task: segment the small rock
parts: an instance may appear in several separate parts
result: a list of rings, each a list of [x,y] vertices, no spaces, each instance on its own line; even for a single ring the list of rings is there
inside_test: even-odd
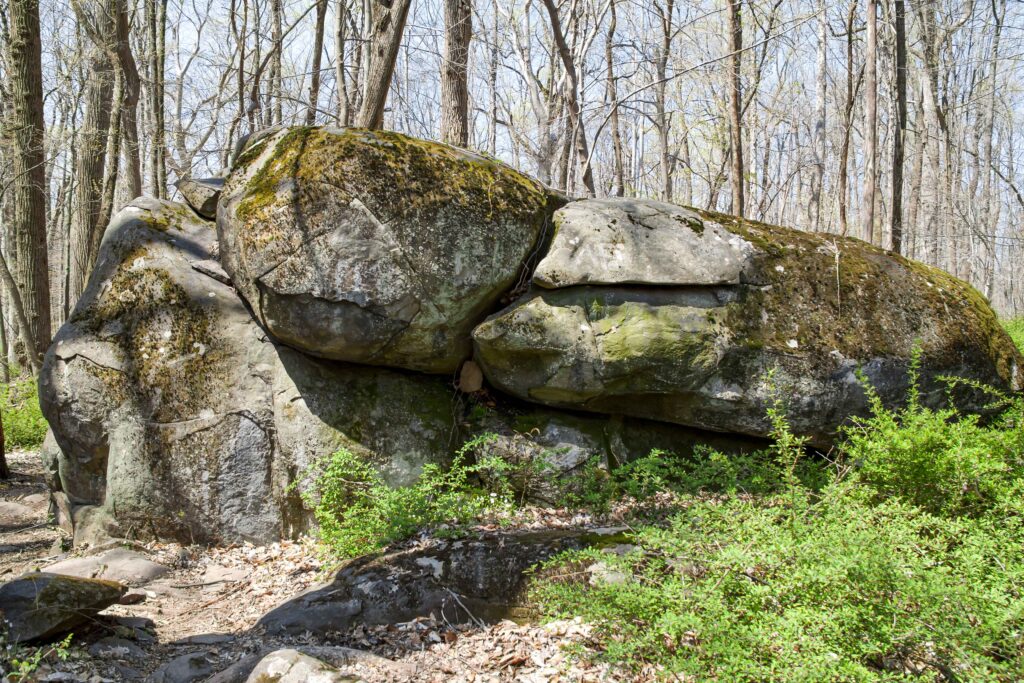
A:
[[[352,677],[343,675],[335,668],[319,660],[292,649],[284,649],[270,653],[259,662],[250,674],[245,683],[339,683],[359,680]]]
[[[25,575],[0,586],[0,610],[12,641],[18,642],[58,635],[88,620],[99,611],[117,602],[126,590],[122,584],[113,581],[90,579],[40,572]]]
[[[461,368],[458,383],[458,388],[461,392],[468,393],[474,393],[482,389],[484,377],[480,368],[474,361],[470,360],[463,363]]]
[[[144,602],[147,598],[147,592],[139,589],[132,589],[125,593],[119,601],[119,604],[124,605],[132,605]]]
[[[46,567],[44,571],[87,578],[99,578],[121,582],[130,585],[142,585],[161,577],[170,570],[166,567],[150,560],[140,553],[122,548],[115,548],[97,555],[69,559]]]
[[[197,645],[214,645],[227,643],[234,640],[234,636],[228,634],[212,633],[208,633],[189,636],[178,641],[179,643]]]
[[[216,218],[217,204],[224,185],[224,178],[193,179],[189,178],[180,180],[175,185],[188,205],[201,217],[212,220]]]
[[[207,678],[213,674],[213,659],[209,652],[197,652],[176,657],[162,666],[149,676],[146,683],[189,683]]]
[[[33,524],[39,516],[38,511],[27,505],[18,502],[0,501],[0,530],[17,528],[27,526]]]
[[[114,637],[106,637],[101,639],[89,647],[88,651],[91,656],[99,658],[111,658],[121,660],[136,660],[144,658],[147,653],[130,641],[122,638]]]

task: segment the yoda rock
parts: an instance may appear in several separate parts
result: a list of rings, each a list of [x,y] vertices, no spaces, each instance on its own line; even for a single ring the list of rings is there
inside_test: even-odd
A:
[[[307,518],[298,494],[288,486],[316,460],[343,445],[407,477],[404,467],[443,458],[452,431],[450,411],[427,413],[416,423],[385,424],[388,409],[408,409],[410,404],[442,406],[450,394],[437,378],[405,382],[404,376],[381,369],[382,376],[306,358],[274,344],[254,320],[236,292],[210,269],[216,243],[213,228],[182,205],[139,199],[116,216],[105,235],[96,267],[82,297],[45,357],[40,379],[40,403],[54,433],[57,485],[71,508],[77,542],[96,542],[106,536],[159,537],[191,542],[272,541],[303,529]]]
[[[451,373],[471,354],[471,328],[497,305],[500,299],[528,277],[527,261],[541,239],[552,195],[535,181],[494,160],[452,147],[386,132],[355,129],[299,128],[274,130],[251,139],[236,160],[219,205],[217,223],[224,266],[262,324],[278,341],[314,355],[357,363],[398,367],[432,373]]]
[[[97,612],[117,602],[127,589],[120,583],[104,580],[82,578],[42,572],[23,575],[0,586],[0,617],[11,641],[16,642],[48,638],[59,635],[90,620]]]
[[[965,376],[1007,391],[1022,387],[1021,357],[982,296],[965,283],[945,273],[854,240],[775,227],[694,210],[678,210],[659,203],[634,200],[590,200],[573,203],[556,213],[552,252],[538,265],[537,288],[474,329],[475,358],[492,386],[518,397],[547,405],[634,416],[719,431],[765,436],[772,430],[766,413],[778,395],[786,398],[787,415],[794,429],[821,445],[832,443],[839,428],[868,407],[858,371],[890,406],[905,397],[912,355],[920,348],[923,400],[931,406],[942,403],[947,395],[940,376]],[[983,410],[985,398],[969,391],[957,396],[965,410]],[[718,266],[696,263],[711,253]],[[580,248],[578,261],[571,254],[573,243]]]

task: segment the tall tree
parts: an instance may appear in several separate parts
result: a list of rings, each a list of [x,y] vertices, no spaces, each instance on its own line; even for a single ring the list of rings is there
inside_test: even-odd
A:
[[[378,129],[383,126],[385,108],[397,57],[409,11],[411,0],[370,0],[370,23],[371,29],[369,62],[364,85],[364,92],[362,104],[358,118],[358,125],[365,128]]]
[[[25,354],[35,359],[42,356],[50,342],[50,297],[46,226],[47,191],[46,184],[39,7],[38,0],[13,0],[10,4],[10,39],[9,52],[11,109],[8,116],[9,135],[12,141],[13,217],[11,228],[14,267],[13,290],[9,295],[23,299],[27,330],[31,335],[32,343],[26,345]]]
[[[472,17],[473,9],[472,0],[444,0],[445,42],[441,73],[441,139],[446,142],[463,147],[468,146],[469,136],[468,104],[469,100],[468,81],[468,64],[469,50],[472,33]]]
[[[903,194],[905,145],[908,114],[907,101],[907,51],[904,0],[894,0],[895,57],[894,92],[897,117],[897,123],[893,135],[893,156],[891,173],[892,191],[890,218],[891,248],[898,253],[903,249]]]
[[[572,136],[582,181],[588,196],[595,196],[595,187],[585,126],[579,99],[579,80],[576,65],[563,31],[558,9],[553,0],[543,0],[549,16],[555,44],[565,72],[567,82],[564,91],[565,104],[570,114],[573,127]]]
[[[312,55],[311,74],[309,101],[305,119],[306,126],[314,124],[317,111],[321,78],[321,69],[327,0],[317,0],[316,7],[316,18],[314,36],[314,43]],[[276,47],[276,54],[280,54],[280,49]]]
[[[728,15],[728,25],[730,37],[729,72],[730,87],[729,92],[729,111],[731,150],[732,213],[739,216],[744,216],[744,173],[742,119],[741,60],[743,47],[741,14],[742,0],[731,0]]]
[[[876,191],[877,179],[878,111],[877,96],[878,90],[877,67],[877,0],[866,0],[865,106],[864,115],[865,123],[865,145],[864,152],[865,162],[863,200],[863,238],[871,243],[880,244],[875,218]]]
[[[610,194],[619,197],[623,196],[625,184],[624,177],[623,151],[618,110],[619,106],[614,55],[614,47],[617,24],[616,0],[609,0],[609,21],[605,41],[606,81],[607,95],[609,110],[609,124],[613,146],[612,188]]]

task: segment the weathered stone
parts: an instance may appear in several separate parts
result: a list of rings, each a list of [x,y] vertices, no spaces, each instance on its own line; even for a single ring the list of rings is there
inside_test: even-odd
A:
[[[822,445],[832,443],[839,427],[867,409],[866,396],[855,374],[859,369],[889,406],[905,397],[911,356],[917,346],[921,352],[920,377],[925,405],[943,405],[947,394],[941,376],[964,376],[1009,391],[1022,387],[1022,358],[983,297],[965,283],[945,273],[854,240],[775,227],[694,210],[706,225],[702,237],[722,228],[752,246],[734,284],[665,285],[568,286],[562,289],[533,291],[475,328],[476,359],[492,386],[524,399],[553,406],[636,416],[714,430],[763,436],[772,430],[766,412],[777,395],[785,398],[791,427]],[[981,411],[989,400],[977,392],[965,391],[957,396],[961,409]],[[644,268],[633,277],[617,271],[620,281],[643,283]]]
[[[175,185],[188,205],[201,217],[211,220],[216,219],[217,205],[225,182],[225,178],[215,178],[197,179],[187,178],[178,181]]]
[[[389,370],[352,367],[311,359],[269,340],[232,288],[196,265],[209,263],[215,246],[213,230],[184,206],[140,199],[116,216],[106,234],[90,283],[46,356],[40,378],[40,400],[57,442],[58,483],[71,508],[76,543],[99,543],[109,536],[157,536],[188,542],[269,541],[305,528],[307,517],[290,483],[317,459],[343,446],[376,462],[394,481],[407,481],[424,462],[445,460],[453,430],[450,390],[441,378],[415,377]]]
[[[147,654],[132,641],[116,637],[105,637],[92,644],[88,649],[89,654],[94,657],[106,659],[129,660],[142,660]]]
[[[433,373],[452,373],[471,352],[470,331],[527,274],[526,263],[543,233],[552,196],[537,182],[492,159],[449,146],[389,132],[330,128],[293,128],[253,137],[236,161],[219,206],[217,222],[224,266],[262,323],[278,340],[314,355],[360,363],[401,367]]]
[[[261,659],[247,678],[247,683],[343,683],[359,681],[357,677],[343,675],[338,669],[324,662],[293,649],[283,649],[272,652]]]
[[[45,567],[43,571],[66,575],[110,580],[133,586],[142,585],[161,577],[170,571],[168,567],[152,561],[140,553],[122,548],[116,548],[98,554],[64,560]]]
[[[550,249],[538,265],[533,279],[536,284],[548,288],[582,285],[642,284],[664,286],[739,284],[746,279],[754,250],[749,242],[697,211],[657,201],[625,199],[592,199],[569,203],[554,214],[555,232]]]
[[[24,575],[0,586],[0,618],[7,629],[9,638],[15,642],[47,638],[61,634],[87,621],[101,610],[117,602],[126,588],[117,582],[36,572]]]
[[[343,675],[348,673],[350,669],[364,669],[368,666],[379,672],[386,672],[386,680],[413,680],[416,673],[415,665],[404,662],[390,660],[366,651],[343,647],[300,645],[293,649],[303,655],[325,663],[339,670]],[[209,679],[206,683],[245,683],[250,675],[266,656],[279,653],[268,646],[253,655],[249,655]]]
[[[208,678],[214,673],[214,665],[216,661],[209,652],[196,652],[179,656],[164,664],[146,679],[147,683],[190,683]]]
[[[460,540],[431,539],[408,549],[358,558],[347,563],[339,570],[331,583],[308,591],[269,612],[259,622],[270,634],[337,631],[358,624],[374,625],[406,621],[433,613],[451,623],[464,623],[473,619],[497,620],[513,614],[523,605],[521,591],[527,569],[559,552],[613,539],[621,529],[505,534],[485,534],[475,538]]]

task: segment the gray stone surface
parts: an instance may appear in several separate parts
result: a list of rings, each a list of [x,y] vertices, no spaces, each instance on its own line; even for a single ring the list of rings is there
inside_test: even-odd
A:
[[[293,649],[282,649],[270,653],[263,657],[248,676],[247,683],[345,683],[360,680],[355,677],[343,675],[338,669],[320,660]]]
[[[812,234],[691,210],[705,222],[700,238],[716,235],[715,224],[753,248],[732,284],[714,284],[717,275],[698,285],[675,285],[649,276],[652,267],[648,252],[623,241],[617,248],[641,252],[621,260],[636,267],[635,272],[615,270],[620,284],[604,286],[575,284],[591,277],[582,271],[557,281],[561,289],[536,289],[474,329],[475,357],[491,386],[520,398],[552,406],[640,417],[718,431],[764,436],[772,430],[766,412],[778,396],[786,399],[788,417],[794,429],[820,445],[828,446],[851,416],[867,414],[866,396],[855,374],[860,369],[888,406],[906,397],[911,355],[920,346],[923,399],[928,406],[945,405],[947,392],[941,376],[967,377],[1007,391],[1022,388],[1024,361],[983,297],[968,285],[936,269],[898,257],[854,239]],[[968,412],[983,411],[989,400],[978,391],[957,392],[957,406]],[[593,231],[606,228],[604,214],[580,211],[594,220]],[[596,258],[582,257],[586,272]],[[573,230],[585,232],[583,218]]]
[[[37,572],[23,575],[0,586],[0,617],[11,641],[18,642],[48,638],[59,635],[87,621],[101,610],[117,602],[126,590],[124,586],[116,582],[59,575],[50,573]]]
[[[188,205],[198,214],[202,217],[211,220],[216,219],[217,205],[225,182],[225,178],[213,178],[197,179],[190,178],[177,181],[175,185]]]
[[[208,652],[195,652],[178,656],[161,666],[146,679],[147,683],[190,683],[206,679],[214,673],[215,658]]]
[[[471,352],[469,334],[474,324],[526,275],[524,265],[545,229],[551,197],[539,183],[496,161],[453,147],[382,131],[301,128],[281,130],[253,138],[236,161],[219,206],[217,221],[224,266],[258,317],[278,340],[312,354],[352,362],[400,367],[433,373],[452,373]]]
[[[163,576],[169,572],[169,568],[153,561],[138,552],[122,548],[116,548],[98,554],[64,560],[45,567],[43,571],[87,578],[97,578],[115,581],[134,586],[143,585]]]
[[[752,268],[753,246],[718,223],[690,209],[651,200],[609,198],[572,201],[554,214],[555,232],[550,248],[538,265],[533,278],[536,284],[548,288],[595,284],[606,285],[641,283],[646,285],[665,286],[740,284]]]
[[[182,205],[139,199],[116,216],[106,234],[89,286],[47,353],[40,379],[40,402],[52,428],[57,448],[50,452],[74,523],[76,544],[97,544],[112,536],[162,537],[188,542],[271,541],[306,528],[307,518],[297,492],[287,492],[289,484],[318,458],[344,446],[373,460],[394,481],[408,481],[425,462],[446,459],[453,430],[452,393],[442,378],[416,377],[389,370],[347,366],[312,359],[271,342],[231,287],[194,266],[209,262],[215,246],[214,230]]]

